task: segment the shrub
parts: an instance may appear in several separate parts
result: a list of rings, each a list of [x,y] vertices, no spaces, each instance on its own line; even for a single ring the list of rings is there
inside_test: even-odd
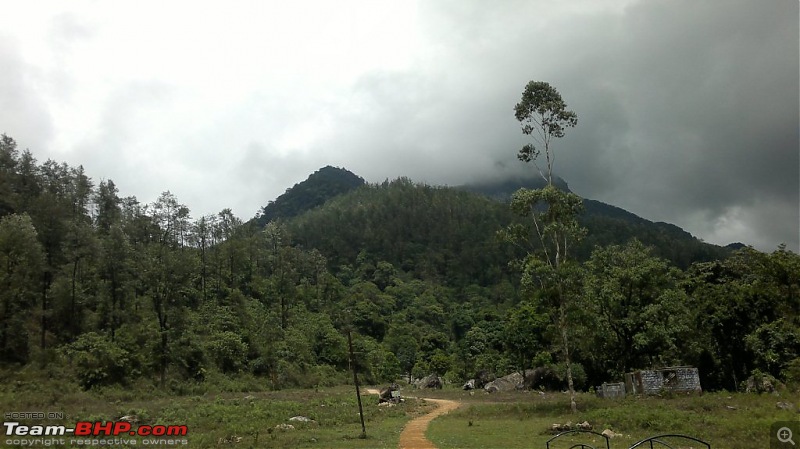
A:
[[[80,384],[85,390],[97,386],[117,384],[127,384],[129,380],[138,376],[139,372],[134,369],[130,355],[127,351],[105,337],[94,332],[79,335],[75,342],[62,347],[62,352],[75,367],[77,376]]]

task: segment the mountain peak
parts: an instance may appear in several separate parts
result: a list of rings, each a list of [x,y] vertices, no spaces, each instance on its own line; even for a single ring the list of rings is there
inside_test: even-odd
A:
[[[344,168],[334,167],[329,165],[319,169],[310,175],[306,180],[296,184],[262,208],[261,213],[255,221],[262,227],[273,220],[279,218],[291,218],[323,204],[332,198],[350,191],[365,184],[365,180]]]

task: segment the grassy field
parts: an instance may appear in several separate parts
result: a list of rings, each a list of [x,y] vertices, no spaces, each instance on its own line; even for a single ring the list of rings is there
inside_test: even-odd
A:
[[[367,439],[361,439],[361,427],[354,387],[350,386],[314,389],[265,392],[206,393],[201,395],[166,396],[157,390],[138,389],[129,391],[116,388],[95,392],[85,392],[65,384],[16,380],[4,385],[0,391],[0,409],[3,413],[16,412],[64,412],[64,420],[19,420],[22,424],[63,425],[69,427],[78,421],[112,421],[126,415],[137,415],[140,424],[155,425],[184,425],[188,427],[187,444],[178,447],[203,448],[234,447],[241,449],[258,448],[397,448],[401,429],[410,418],[425,413],[434,406],[423,401],[409,400],[395,407],[378,407],[375,395],[361,394],[366,421]],[[293,416],[303,416],[315,420],[310,423],[288,421]],[[276,430],[279,424],[292,424],[295,430]],[[24,447],[20,445],[7,444],[5,435],[0,447]],[[143,447],[140,440],[137,445],[120,444],[113,447]]]
[[[428,436],[440,449],[499,448],[545,448],[545,442],[553,436],[549,430],[554,423],[578,422],[588,421],[598,433],[608,428],[623,436],[611,439],[611,448],[627,448],[643,438],[666,433],[674,433],[690,435],[711,443],[713,448],[745,449],[769,448],[770,425],[776,421],[800,421],[798,396],[785,393],[780,396],[768,395],[716,393],[699,396],[653,397],[642,398],[630,397],[619,400],[601,399],[589,394],[580,394],[578,398],[579,412],[574,415],[569,412],[569,401],[567,395],[560,393],[539,394],[535,392],[514,392],[489,395],[479,391],[472,396],[464,392],[446,390],[435,395],[460,400],[464,403],[460,409],[434,421],[428,431]],[[777,407],[777,402],[788,402],[795,404],[793,410],[784,410]],[[601,438],[591,444],[597,447],[606,447]],[[571,447],[563,444],[555,447]]]
[[[136,415],[142,424],[185,425],[189,428],[187,448],[397,448],[400,431],[408,420],[428,412],[434,406],[424,401],[411,399],[399,406],[387,408],[377,406],[374,396],[363,394],[368,438],[363,440],[353,386],[298,390],[258,391],[258,384],[232,383],[226,392],[191,391],[180,395],[166,395],[158,389],[141,385],[129,390],[119,388],[85,392],[71,384],[47,379],[3,376],[0,372],[0,410],[4,413],[25,411],[64,412],[63,420],[20,420],[24,424],[52,424],[69,426],[78,421],[114,421],[125,415]],[[433,421],[427,435],[441,449],[543,448],[551,435],[548,431],[553,423],[589,421],[597,432],[607,428],[624,435],[612,440],[611,448],[626,448],[639,439],[662,433],[683,433],[707,440],[715,448],[743,449],[768,448],[770,425],[776,421],[800,420],[800,398],[785,392],[781,396],[717,393],[686,397],[627,398],[623,400],[603,400],[588,394],[578,395],[579,413],[569,414],[568,397],[561,393],[514,392],[491,394],[446,390],[404,391],[405,394],[459,400],[463,405],[457,410]],[[289,418],[300,415],[313,419],[312,423],[289,422]],[[789,402],[795,405],[791,410],[778,409],[776,402]],[[293,424],[295,430],[276,430],[280,424]],[[141,441],[137,446],[122,444],[113,447],[142,447]],[[3,439],[1,447],[23,447],[8,444]]]

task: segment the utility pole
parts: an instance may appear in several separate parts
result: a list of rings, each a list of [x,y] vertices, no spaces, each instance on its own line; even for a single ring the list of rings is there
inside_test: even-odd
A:
[[[353,349],[351,333],[350,329],[348,327],[347,333],[350,361],[353,373],[353,378],[356,390],[357,400],[358,404],[362,430],[362,434],[360,436],[361,439],[366,439],[366,432],[363,411],[362,403],[360,393],[359,384],[354,357],[354,353]]]

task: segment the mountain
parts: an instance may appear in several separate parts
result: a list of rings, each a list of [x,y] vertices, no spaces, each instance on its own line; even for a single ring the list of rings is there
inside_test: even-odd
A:
[[[585,198],[583,215],[580,220],[582,225],[589,229],[589,233],[578,249],[578,258],[588,258],[593,247],[614,244],[623,244],[632,238],[636,238],[655,249],[655,254],[667,259],[683,269],[695,262],[714,260],[724,258],[739,246],[733,245],[722,247],[703,242],[678,226],[668,223],[651,221],[618,207],[599,201]],[[521,188],[535,189],[543,187],[546,183],[539,177],[526,177],[463,185],[457,188],[486,196],[505,203],[509,202],[512,194]],[[553,183],[563,190],[570,191],[565,180],[556,176]]]
[[[414,270],[425,268],[427,275],[443,279],[488,279],[484,273],[488,270],[492,272],[492,283],[497,281],[512,253],[496,241],[495,233],[517,219],[506,205],[512,193],[521,187],[538,188],[544,185],[538,178],[517,178],[455,187],[435,187],[416,184],[406,177],[379,185],[365,185],[364,180],[346,169],[327,166],[319,170],[264,207],[256,222],[261,226],[276,218],[290,219],[290,227],[298,243],[307,248],[318,248],[334,266],[351,264],[362,249],[396,265]],[[704,243],[676,225],[647,220],[621,208],[586,198],[581,222],[589,231],[587,236],[575,249],[577,258],[586,260],[596,246],[623,244],[634,238],[654,248],[654,254],[669,260],[678,267],[685,268],[695,262],[725,258],[732,249]],[[554,183],[565,190],[570,190],[565,180],[557,178]]]
[[[500,202],[468,192],[451,188],[416,184],[405,178],[379,184],[370,184],[333,199],[325,204],[287,221],[287,225],[296,244],[307,249],[316,249],[327,258],[330,267],[335,270],[348,265],[358,265],[358,260],[367,257],[386,262],[417,278],[454,286],[474,283],[485,286],[499,284],[508,272],[508,262],[522,254],[514,253],[515,249],[497,239],[497,231],[515,219],[510,208]]]
[[[261,211],[260,215],[256,217],[256,222],[261,228],[276,218],[291,218],[323,204],[332,198],[346,193],[365,184],[364,179],[343,168],[338,168],[330,166],[326,166],[313,173],[305,180],[288,189],[274,201],[270,201]]]
[[[489,181],[467,184],[456,187],[456,188],[479,194],[481,194],[500,201],[506,202],[510,200],[512,194],[521,188],[536,189],[542,188],[546,186],[546,181],[540,177],[521,177],[515,176],[496,181]],[[566,181],[560,177],[556,176],[553,180],[555,186],[564,191],[571,192]]]

